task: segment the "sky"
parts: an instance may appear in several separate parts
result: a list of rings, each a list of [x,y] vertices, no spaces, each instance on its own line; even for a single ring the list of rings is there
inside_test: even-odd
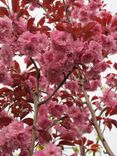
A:
[[[117,11],[117,0],[104,0],[104,2],[108,5],[106,6],[107,10],[111,11],[112,13],[116,13]]]

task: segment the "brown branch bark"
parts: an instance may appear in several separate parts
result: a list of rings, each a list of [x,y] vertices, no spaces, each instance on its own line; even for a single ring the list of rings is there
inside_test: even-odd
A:
[[[82,89],[86,102],[88,107],[91,114],[93,123],[96,131],[99,137],[99,138],[103,145],[105,149],[107,154],[110,156],[115,156],[115,155],[110,148],[108,144],[103,135],[103,133],[102,133],[97,121],[94,110],[93,109],[92,105],[89,99],[88,95],[83,86],[82,85]]]
[[[80,146],[80,155],[82,156],[86,156],[85,150],[83,146]]]
[[[40,71],[35,62],[31,57],[30,59],[34,65],[36,70],[36,82],[37,80],[36,85],[36,89],[34,97],[34,115],[33,120],[32,133],[31,148],[29,151],[29,155],[32,156],[33,156],[33,154],[36,138],[36,124],[38,113],[38,107],[40,95],[39,85]]]

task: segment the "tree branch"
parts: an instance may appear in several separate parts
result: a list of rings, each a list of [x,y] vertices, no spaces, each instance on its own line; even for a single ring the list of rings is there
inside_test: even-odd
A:
[[[92,105],[89,99],[88,95],[83,86],[82,84],[82,89],[86,102],[92,117],[92,120],[96,131],[99,137],[99,138],[101,141],[106,151],[109,156],[115,156],[115,155],[110,148],[108,144],[103,135],[103,133],[102,133],[100,128],[97,122],[97,121],[94,110],[93,109]]]
[[[40,94],[39,85],[40,71],[40,70],[37,66],[35,62],[31,57],[30,59],[34,65],[36,70],[36,82],[37,80],[36,85],[36,90],[34,98],[34,113],[33,122],[32,131],[32,135],[31,148],[29,152],[30,152],[29,155],[32,156],[33,156],[34,146],[35,146],[36,134],[36,124],[38,113],[38,107]]]
[[[68,14],[68,6],[66,6],[65,0],[63,0],[64,8],[66,16],[67,22],[70,23],[70,21],[71,23],[70,18]]]

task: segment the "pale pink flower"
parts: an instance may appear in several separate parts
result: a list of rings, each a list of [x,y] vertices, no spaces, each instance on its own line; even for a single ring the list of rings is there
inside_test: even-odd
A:
[[[117,99],[115,95],[114,91],[110,90],[112,89],[106,88],[103,92],[103,97],[101,97],[102,100],[107,107],[113,107],[113,109],[116,105],[117,107]]]
[[[55,145],[51,143],[50,142],[47,146],[47,147],[44,148],[44,150],[36,152],[34,155],[35,156],[62,156],[61,148],[56,146],[57,145]]]
[[[55,30],[51,32],[50,36],[52,41],[54,45],[59,46],[65,47],[71,45],[72,39],[73,41],[71,34],[70,34],[66,32]]]
[[[4,43],[8,41],[10,38],[11,40],[13,28],[12,27],[12,21],[7,17],[3,17],[5,18],[0,18],[0,43]]]
[[[94,59],[94,55],[92,51],[88,50],[86,51],[85,51],[83,55],[81,57],[81,62],[84,63],[91,63]]]
[[[101,73],[102,72],[106,70],[108,66],[109,65],[105,62],[100,62],[94,65],[94,71]]]

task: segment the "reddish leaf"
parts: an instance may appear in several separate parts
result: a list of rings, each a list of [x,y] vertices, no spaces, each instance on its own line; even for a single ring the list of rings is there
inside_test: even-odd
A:
[[[25,9],[20,9],[20,10],[17,15],[17,19],[20,17],[24,15],[29,16],[29,12]]]
[[[88,146],[94,143],[93,142],[92,140],[87,140],[87,144],[86,145]]]
[[[112,128],[112,124],[111,119],[107,118],[105,118],[103,123],[109,128],[110,131]]]
[[[113,64],[109,59],[108,61],[105,62],[110,65]]]
[[[80,144],[78,145],[84,146],[85,142],[86,143],[87,140],[84,136],[82,139],[76,140],[73,142],[76,144]]]
[[[0,89],[0,97],[3,93],[6,97],[7,94],[10,94],[8,93],[12,91],[12,90],[6,87],[4,87]]]
[[[52,30],[49,28],[51,27],[46,26],[42,26],[40,30],[42,31],[40,32],[44,32]]]
[[[99,98],[97,96],[93,96],[91,100],[92,101],[97,100]]]
[[[115,109],[111,109],[109,113],[112,117],[112,115],[117,115],[117,106],[115,107],[113,108]]]
[[[94,152],[98,151],[99,147],[99,145],[98,144],[94,144],[92,145],[91,146],[91,150],[95,151]]]
[[[73,103],[72,101],[67,101],[62,104],[66,104],[69,108],[70,107],[74,104]]]
[[[33,25],[35,18],[30,18],[27,23],[27,29],[28,29],[33,26]]]
[[[114,63],[113,67],[117,70],[117,63]]]
[[[45,17],[42,17],[39,21],[37,25],[38,27],[39,25],[42,26],[45,22]]]
[[[96,116],[96,118],[98,121],[104,119],[102,117],[98,116]]]
[[[0,7],[0,16],[4,16],[4,15],[8,16],[9,14],[8,10],[4,7]]]
[[[55,4],[54,8],[52,9],[54,9],[54,13],[55,13],[57,9],[61,6],[61,2],[60,1],[56,1]]]
[[[57,14],[57,18],[58,20],[62,18],[63,18],[64,14],[64,6],[62,6],[58,8]]]
[[[109,24],[110,24],[112,19],[112,15],[110,14],[109,13],[106,17],[106,23]]]
[[[9,117],[0,117],[0,128],[4,127],[5,126],[6,126],[11,123],[12,119]]]
[[[43,4],[46,5],[52,4],[55,0],[43,0]]]
[[[23,120],[21,121],[30,126],[34,125],[33,124],[33,119],[31,118],[26,118]]]
[[[34,33],[35,32],[39,31],[39,28],[34,26],[32,26],[28,28],[29,31]]]
[[[95,17],[95,20],[99,23],[103,25],[103,22],[101,18],[97,17]]]
[[[95,22],[90,22],[84,26],[83,31],[85,33],[91,30],[96,24]]]
[[[33,1],[31,0],[22,0],[21,5],[23,7],[27,4]]]
[[[65,30],[64,29],[64,27],[63,23],[59,23],[57,24],[56,25],[56,29],[60,30],[61,31]]]
[[[20,73],[21,72],[19,63],[16,61],[14,61],[15,69],[17,73]]]
[[[52,139],[51,134],[50,136],[49,132],[43,130],[39,130],[39,134],[42,138],[48,142]]]
[[[63,145],[74,146],[75,144],[74,143],[67,140],[63,140],[59,142],[59,145]]]
[[[26,91],[20,86],[16,87],[14,90],[14,94],[16,98],[18,98],[26,95]]]
[[[113,27],[117,26],[117,19],[113,20],[113,21],[111,25]]]
[[[12,8],[13,12],[18,12],[20,8],[19,4],[19,0],[12,0]]]
[[[109,116],[116,115],[117,113],[117,106],[113,107],[115,108],[107,108],[106,111],[105,116],[111,115]]]
[[[117,121],[113,119],[111,121],[113,125],[117,128]]]

